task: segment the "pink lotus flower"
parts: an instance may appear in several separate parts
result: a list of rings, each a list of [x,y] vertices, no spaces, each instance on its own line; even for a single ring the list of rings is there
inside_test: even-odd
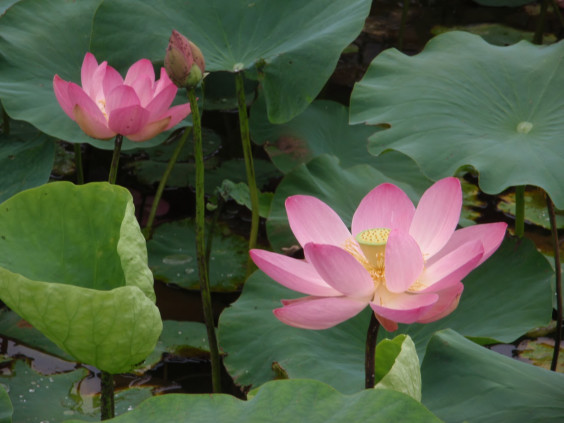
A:
[[[86,134],[97,139],[109,139],[120,134],[133,141],[145,141],[176,125],[190,113],[190,104],[184,104],[170,107],[177,93],[177,89],[162,67],[159,80],[155,82],[155,75],[151,61],[142,58],[130,67],[124,80],[118,72],[104,61],[99,66],[92,53],[86,53],[81,70],[82,88],[75,83],[64,81],[56,74],[53,83],[56,97],[61,107],[70,118],[75,121]]]
[[[487,259],[499,246],[504,236],[507,224],[503,223],[482,224],[456,230],[462,205],[462,194],[459,180],[452,177],[439,180],[425,192],[416,209],[405,193],[395,185],[387,183],[379,185],[364,197],[354,214],[352,222],[352,235],[340,218],[328,205],[311,196],[297,195],[286,199],[286,208],[291,229],[304,250],[305,260],[294,259],[287,256],[263,250],[251,250],[250,254],[256,265],[271,278],[288,288],[309,295],[295,300],[282,300],[283,307],[273,310],[276,317],[288,325],[309,329],[325,329],[336,325],[354,316],[369,305],[384,328],[389,331],[397,330],[397,323],[428,323],[446,316],[457,307],[463,288],[461,281],[468,273]]]

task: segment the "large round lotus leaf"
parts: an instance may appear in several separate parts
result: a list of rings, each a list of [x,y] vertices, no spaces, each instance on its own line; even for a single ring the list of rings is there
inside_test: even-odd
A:
[[[94,15],[101,1],[34,0],[21,0],[8,9],[1,18],[0,35],[0,97],[7,112],[12,118],[29,122],[47,134],[73,143],[84,142],[103,149],[113,149],[113,141],[96,140],[85,135],[76,123],[67,117],[59,105],[53,92],[53,78],[55,74],[68,81],[72,81],[80,84],[80,72],[85,53],[91,50],[91,30]],[[169,133],[165,133],[141,144],[124,139],[122,149],[126,150],[142,146],[152,146],[161,143]],[[143,49],[131,52],[127,59],[118,70],[124,75],[128,67],[143,57]],[[98,62],[108,59],[105,55],[97,55]],[[110,66],[116,67],[116,63],[109,61]],[[119,34],[119,27],[111,31]],[[119,45],[126,45],[120,40]]]
[[[365,338],[370,316],[368,308],[355,317],[333,328],[317,331],[294,328],[283,324],[273,316],[272,310],[281,306],[280,300],[300,297],[305,295],[291,291],[275,282],[258,270],[246,281],[240,298],[221,314],[219,322],[219,338],[222,349],[226,354],[224,362],[227,369],[237,384],[258,386],[274,377],[273,365],[281,367],[290,378],[310,378],[320,380],[333,386],[341,392],[350,393],[364,389],[364,366]],[[426,325],[416,324],[401,328],[400,332],[408,332],[422,354],[429,339],[435,331],[450,327],[467,336],[493,338],[503,342],[511,342],[532,328],[545,324],[550,320],[552,309],[552,293],[550,289],[551,270],[549,264],[530,242],[524,241],[520,244],[508,238],[489,260],[463,280],[465,288],[458,308],[453,314],[438,322]],[[380,328],[380,338],[387,336],[384,330]]]
[[[126,189],[105,183],[95,183],[79,186],[66,182],[55,182],[40,187],[21,192],[0,205],[0,299],[78,361],[95,366],[110,373],[126,372],[139,363],[153,350],[162,329],[160,314],[155,305],[152,275],[148,267],[145,241],[135,218],[132,197]]]
[[[438,333],[431,338],[422,367],[423,387],[423,403],[446,422],[460,422],[464,421],[489,423],[506,422],[564,422],[564,403],[561,398],[564,387],[564,375],[559,374],[512,359],[477,345],[451,330],[445,330]]]
[[[252,399],[245,401],[223,394],[201,394],[197,395],[171,394],[154,397],[147,400],[130,412],[109,420],[116,423],[150,423],[163,422],[208,423],[224,422],[237,423],[285,423],[293,421],[316,423],[343,423],[368,421],[373,422],[441,422],[418,402],[404,394],[390,390],[367,390],[351,395],[343,395],[329,386],[313,380],[284,380],[271,382],[263,386]],[[65,423],[79,423],[78,419]]]
[[[282,172],[286,173],[296,166],[324,153],[332,154],[338,157],[342,166],[347,167],[362,163],[371,164],[375,158],[367,153],[368,138],[374,132],[374,128],[370,128],[362,125],[352,126],[348,123],[348,108],[336,102],[324,100],[315,101],[302,113],[290,121],[284,124],[271,124],[267,116],[264,97],[261,95],[257,101],[253,104],[250,115],[250,127],[254,143],[262,144],[273,162]]]
[[[564,97],[559,94],[564,91],[564,42],[542,47],[523,42],[507,47],[492,46],[477,36],[462,32],[451,32],[438,36],[429,42],[421,54],[409,57],[393,49],[386,50],[373,61],[363,79],[354,86],[351,102],[351,123],[390,124],[390,129],[373,134],[369,148],[371,153],[378,154],[387,149],[398,150],[413,158],[433,181],[454,174],[461,166],[472,165],[480,174],[479,185],[485,193],[496,194],[511,186],[536,185],[547,191],[558,208],[564,208],[564,191],[560,188],[564,175],[564,145],[561,141],[561,135],[564,131]]]
[[[0,423],[12,423],[13,407],[8,394],[4,386],[0,386]]]
[[[0,168],[2,172],[0,176],[0,202],[23,190],[46,183],[49,179],[55,156],[54,141],[31,126],[22,122],[12,121],[10,125],[10,134],[0,133]]]
[[[318,94],[333,71],[342,51],[361,31],[371,4],[370,0],[354,0],[344,1],[322,0],[307,2],[300,0],[273,1],[265,0],[196,0],[192,1],[176,0],[112,0],[103,2],[97,11],[93,27],[92,49],[122,68],[139,52],[151,60],[163,60],[172,29],[178,30],[199,46],[205,58],[207,71],[238,71],[258,67],[258,78],[264,89],[270,120],[277,122],[287,121],[305,109]]]
[[[388,182],[394,183],[402,188],[414,202],[431,183],[426,178],[422,177],[410,159],[400,154],[391,154],[386,166],[375,168],[365,164],[346,168],[342,168],[337,157],[328,155],[322,155],[305,164],[299,165],[286,175],[277,188],[271,205],[271,209],[267,224],[268,239],[275,250],[279,250],[297,243],[289,227],[284,203],[287,197],[298,194],[312,195],[326,202],[343,218],[346,223],[350,223],[353,214],[361,200],[370,190],[381,183]]]

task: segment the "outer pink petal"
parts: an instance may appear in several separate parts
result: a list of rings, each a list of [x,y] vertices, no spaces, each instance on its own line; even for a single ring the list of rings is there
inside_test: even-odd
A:
[[[123,79],[119,73],[111,66],[107,66],[105,71],[101,89],[103,93],[103,97],[107,98],[114,89],[124,84]]]
[[[388,290],[394,293],[400,293],[406,291],[417,279],[423,270],[424,266],[424,262],[422,254],[416,242],[408,233],[395,229],[390,232],[386,246],[385,253],[385,272],[386,286]]]
[[[321,277],[310,263],[279,254],[264,250],[254,249],[250,251],[250,255],[255,264],[266,274],[280,284],[292,290],[310,295],[319,296],[339,296],[343,294],[328,285]]]
[[[439,298],[438,294],[395,294],[387,292],[384,290],[378,290],[373,301],[369,304],[376,314],[386,319],[399,323],[409,324],[418,321],[426,312],[432,308]]]
[[[490,257],[498,248],[503,240],[506,232],[507,224],[503,222],[498,223],[480,224],[456,230],[445,247],[435,255],[432,258],[429,264],[439,259],[453,250],[466,243],[473,240],[480,240],[483,246],[484,253],[477,265],[478,266]]]
[[[151,120],[158,119],[165,114],[172,103],[176,95],[177,91],[177,87],[174,85],[170,85],[164,89],[157,95],[147,104],[146,109],[150,111],[151,115]]]
[[[106,122],[95,119],[91,114],[78,104],[74,108],[73,115],[74,113],[74,119],[78,124],[83,131],[89,136],[93,138],[100,139],[109,139],[115,136],[117,134],[110,129],[109,129]]]
[[[81,69],[81,83],[82,87],[87,94],[90,95],[93,93],[95,81],[96,83],[95,74],[99,67],[96,59],[92,53],[87,52],[84,58]]]
[[[287,198],[285,204],[290,226],[298,242],[303,246],[310,242],[342,246],[351,236],[350,232],[336,212],[331,209],[328,205],[315,197],[303,195],[296,195]]]
[[[352,224],[352,234],[355,236],[364,230],[376,228],[387,228],[392,229],[397,228],[408,232],[415,210],[415,207],[407,195],[398,187],[392,184],[385,183],[376,187],[365,196],[359,205],[353,217]]]
[[[165,130],[167,130],[175,126],[187,116],[191,111],[189,102],[185,104],[182,104],[174,106],[169,109],[165,116],[170,116],[170,121]]]
[[[398,325],[397,323],[390,320],[386,319],[381,316],[378,316],[375,312],[375,316],[384,329],[389,332],[393,332],[398,329]]]
[[[152,95],[156,96],[164,89],[170,85],[174,85],[174,84],[171,80],[166,72],[165,68],[161,68],[160,74],[160,78],[155,84],[154,90],[154,94]]]
[[[347,296],[355,298],[365,298],[367,303],[372,297],[374,290],[374,283],[370,275],[367,271],[351,254],[339,247],[331,245],[309,243],[304,246],[306,256],[326,283],[338,291]]]
[[[60,105],[63,110],[71,119],[75,119],[73,112],[74,105],[71,101],[68,94],[68,88],[70,83],[61,79],[58,75],[55,75],[53,81],[54,92],[57,99]]]
[[[136,62],[129,68],[124,81],[125,84],[131,86],[135,86],[136,81],[148,77],[153,83],[155,80],[155,75],[153,66],[151,62],[147,59],[141,59]]]
[[[139,142],[145,141],[150,139],[154,137],[162,132],[167,129],[168,126],[171,119],[169,116],[160,120],[147,124],[139,131],[133,134],[125,136],[132,141]]]
[[[449,287],[460,282],[465,277],[478,265],[483,254],[483,246],[479,240],[475,240],[462,245],[433,263],[424,270],[418,282],[423,286],[417,289],[420,292],[437,292]]]
[[[456,309],[459,303],[460,298],[464,288],[463,283],[458,283],[438,293],[439,295],[439,299],[432,308],[427,311],[418,321],[418,323],[429,323],[440,319],[446,316]]]
[[[327,298],[319,297],[307,297],[294,300],[283,300],[284,307],[272,311],[279,320],[288,325],[300,328],[309,329],[326,329],[332,327],[353,317],[360,312],[366,307],[367,302],[346,297],[331,297]]]
[[[409,232],[418,243],[424,256],[427,258],[439,251],[446,244],[453,233],[459,221],[462,202],[462,194],[460,182],[457,178],[449,177],[438,181],[427,190],[423,195],[416,209]]]
[[[138,105],[135,105],[113,110],[109,116],[108,125],[115,132],[125,136],[139,133],[147,124],[149,117],[149,112],[140,106]]]

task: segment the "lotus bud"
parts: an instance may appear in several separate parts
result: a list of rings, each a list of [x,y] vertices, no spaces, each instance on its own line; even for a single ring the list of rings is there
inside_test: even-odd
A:
[[[193,43],[177,31],[173,30],[166,53],[164,63],[166,71],[173,83],[179,87],[192,88],[198,85],[204,76],[205,64],[204,57],[200,49]]]

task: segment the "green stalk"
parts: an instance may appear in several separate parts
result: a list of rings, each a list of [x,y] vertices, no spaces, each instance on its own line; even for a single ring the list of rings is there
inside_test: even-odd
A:
[[[112,374],[102,371],[101,374],[101,420],[109,420],[115,416],[114,388],[114,379]]]
[[[556,285],[557,305],[557,315],[555,341],[551,366],[551,371],[556,371],[560,349],[562,330],[563,305],[562,302],[562,288],[560,256],[560,252],[558,235],[558,231],[556,223],[556,215],[554,205],[550,197],[546,193],[546,200],[548,213],[550,222],[555,264]]]
[[[378,332],[380,324],[376,318],[374,313],[371,313],[371,317],[368,330],[366,339],[365,356],[365,388],[370,389],[374,388],[375,384],[375,351],[377,342]]]
[[[560,13],[560,8],[558,5],[556,0],[552,0],[552,5],[553,13],[556,14],[557,17],[561,26],[564,27],[564,18],[561,12]]]
[[[115,184],[117,175],[119,160],[120,153],[123,139],[123,135],[117,134],[115,140],[114,148],[111,165],[110,166],[110,171],[108,180],[110,184]]]
[[[403,50],[404,40],[404,36],[407,18],[409,10],[410,2],[412,0],[404,0],[399,31],[398,42],[398,48],[400,51]]]
[[[542,0],[540,12],[538,18],[536,27],[533,40],[533,43],[539,45],[543,43],[543,36],[545,23],[546,19],[548,4],[548,0]]]
[[[202,303],[210,350],[213,393],[221,393],[221,372],[219,350],[215,330],[209,283],[209,277],[206,262],[205,227],[204,163],[202,141],[201,121],[194,87],[187,89],[190,102],[193,122],[194,155],[196,167],[196,215],[195,219],[196,235],[196,251],[198,266]]]
[[[80,185],[84,184],[84,176],[82,160],[81,148],[81,144],[75,143],[74,143],[75,163],[76,168],[77,184]]]
[[[246,168],[247,181],[249,188],[251,204],[251,211],[252,215],[251,224],[251,229],[249,237],[249,250],[255,248],[258,236],[259,222],[259,209],[258,192],[253,162],[248,118],[243,76],[241,72],[236,72],[236,89],[238,101],[238,110],[241,138]],[[254,265],[249,256],[247,264],[247,277],[254,270]]]
[[[213,236],[224,202],[220,195],[218,196],[217,205],[212,217],[212,220],[208,231],[206,245],[206,264],[209,268],[209,263],[210,259],[213,240]]]
[[[518,238],[522,238],[524,235],[524,228],[525,206],[524,196],[525,190],[525,186],[516,186],[515,189],[515,234]]]
[[[146,225],[142,232],[147,240],[152,237],[153,227],[152,227],[160,200],[168,179],[173,168],[177,161],[181,151],[184,146],[188,136],[192,128],[186,127],[171,157],[160,181],[157,189]]]

